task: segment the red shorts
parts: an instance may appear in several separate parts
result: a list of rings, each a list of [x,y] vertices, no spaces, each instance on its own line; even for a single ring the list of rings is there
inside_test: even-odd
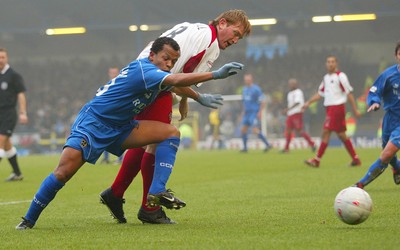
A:
[[[172,119],[172,102],[173,98],[172,97],[172,93],[168,91],[162,91],[157,97],[153,103],[148,106],[139,114],[133,119],[138,120],[148,120],[159,121],[161,122],[170,124]]]
[[[325,119],[323,128],[329,130],[337,132],[342,132],[346,131],[345,110],[345,106],[346,105],[342,104],[341,105],[329,106],[326,107],[326,117]]]
[[[287,117],[286,124],[287,129],[297,129],[301,130],[303,127],[303,114],[301,113],[298,113],[291,115]]]

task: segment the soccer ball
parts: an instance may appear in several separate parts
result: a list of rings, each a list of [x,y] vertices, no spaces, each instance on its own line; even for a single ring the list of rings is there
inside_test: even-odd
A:
[[[364,190],[360,188],[354,187],[349,187],[340,191],[337,195],[335,199],[334,205],[334,209],[336,214],[340,220],[347,224],[354,225],[359,224],[365,221],[369,216],[372,210],[373,203],[368,193]]]

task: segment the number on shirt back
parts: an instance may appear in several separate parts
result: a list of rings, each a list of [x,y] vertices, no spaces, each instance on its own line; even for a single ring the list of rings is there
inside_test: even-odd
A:
[[[105,85],[101,87],[97,90],[96,96],[100,96],[106,92],[109,88],[111,85],[115,84],[115,78],[111,80],[110,83]]]
[[[166,36],[172,38],[173,38],[177,35],[185,31],[188,27],[189,26],[182,26],[184,25],[180,26],[173,30],[170,30],[172,31],[164,36]]]

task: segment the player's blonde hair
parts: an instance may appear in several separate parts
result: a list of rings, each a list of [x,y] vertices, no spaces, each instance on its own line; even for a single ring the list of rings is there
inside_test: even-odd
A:
[[[246,36],[250,35],[251,31],[251,25],[246,14],[243,10],[239,10],[235,9],[233,10],[229,10],[222,13],[209,23],[215,27],[223,17],[226,20],[229,25],[234,25],[239,24],[243,25],[244,29],[244,36]]]

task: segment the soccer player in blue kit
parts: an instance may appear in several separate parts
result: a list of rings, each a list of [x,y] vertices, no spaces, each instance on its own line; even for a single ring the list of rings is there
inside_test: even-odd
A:
[[[395,57],[398,63],[386,69],[376,80],[371,88],[370,88],[367,100],[368,108],[367,112],[376,111],[381,107],[381,101],[383,101],[383,108],[386,112],[383,119],[382,130],[382,147],[383,149],[380,156],[371,166],[365,176],[354,185],[360,188],[363,188],[377,178],[387,168],[389,163],[392,167],[394,183],[398,185],[400,184],[400,163],[397,158],[396,154],[400,148],[400,42],[397,42],[395,49]]]
[[[272,148],[267,139],[262,133],[260,128],[261,124],[261,115],[264,108],[266,104],[265,100],[265,96],[259,86],[253,82],[253,75],[248,73],[244,75],[244,81],[245,85],[242,92],[243,105],[242,126],[241,131],[241,135],[243,143],[243,149],[240,151],[246,153],[248,150],[247,146],[248,134],[248,128],[251,127],[254,134],[257,134],[258,138],[262,140],[265,145],[265,152]]]
[[[16,227],[19,231],[32,228],[47,205],[54,199],[56,194],[65,184],[80,168],[86,162],[94,164],[105,150],[120,156],[126,149],[140,147],[153,143],[159,143],[156,152],[156,159],[154,177],[149,192],[149,203],[177,209],[186,206],[184,202],[173,196],[166,188],[166,184],[172,171],[180,141],[180,135],[178,129],[172,125],[156,121],[132,120],[134,116],[141,112],[147,105],[154,101],[160,91],[170,89],[174,87],[183,87],[214,79],[222,79],[234,74],[244,66],[235,62],[226,64],[219,69],[211,72],[170,74],[170,71],[180,56],[180,49],[178,43],[170,37],[160,37],[154,41],[148,58],[132,61],[128,66],[121,70],[120,74],[98,90],[96,96],[81,109],[71,129],[71,133],[64,147],[58,166],[43,182],[35,195],[27,212],[20,223]]]

